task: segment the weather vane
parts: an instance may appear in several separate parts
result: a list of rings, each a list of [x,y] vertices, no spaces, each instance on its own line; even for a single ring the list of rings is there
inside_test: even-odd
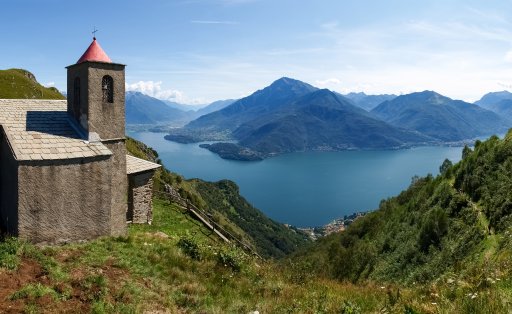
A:
[[[94,39],[96,39],[95,34],[98,30],[97,30],[95,26],[93,32],[92,30],[93,38]]]

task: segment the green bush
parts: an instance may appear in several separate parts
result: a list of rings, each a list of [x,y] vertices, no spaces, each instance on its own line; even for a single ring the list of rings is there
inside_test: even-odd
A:
[[[423,223],[420,230],[419,236],[418,243],[422,251],[426,253],[429,249],[431,245],[438,247],[440,246],[441,240],[448,230],[448,218],[446,214],[443,209],[438,207],[433,209],[431,213],[427,217]]]
[[[17,268],[20,261],[19,255],[21,250],[22,244],[17,238],[11,237],[12,238],[7,238],[0,242],[0,267],[8,269],[13,270]]]
[[[191,258],[197,260],[202,260],[203,258],[202,254],[201,253],[199,245],[195,239],[191,237],[187,236],[180,238],[177,244],[177,246],[181,248],[184,253]]]
[[[236,272],[239,272],[242,268],[244,260],[244,253],[239,250],[235,248],[230,248],[222,250],[216,254],[217,259],[217,263],[222,266],[227,267]]]
[[[357,314],[361,313],[361,311],[360,307],[353,303],[349,301],[344,301],[341,307],[339,312],[342,314]]]

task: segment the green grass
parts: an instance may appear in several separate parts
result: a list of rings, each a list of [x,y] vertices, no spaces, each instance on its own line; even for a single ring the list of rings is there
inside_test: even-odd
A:
[[[45,275],[44,284],[34,277],[20,289],[11,293],[10,302],[22,302],[33,312],[63,307],[76,301],[87,305],[88,310],[100,313],[129,312],[140,312],[147,310],[167,309],[172,312],[238,313],[259,310],[266,313],[293,312],[307,312],[311,308],[329,312],[337,311],[347,300],[366,310],[385,304],[386,293],[375,288],[370,294],[363,288],[349,288],[345,285],[328,280],[314,280],[306,275],[307,269],[288,271],[287,267],[246,255],[243,251],[223,243],[208,230],[189,217],[181,213],[179,209],[163,200],[154,199],[154,225],[131,225],[126,237],[105,237],[83,244],[73,244],[56,247],[40,248],[18,241],[10,255],[18,256],[21,264],[31,261],[36,261]],[[191,257],[179,243],[185,240],[193,244],[201,255],[199,259]],[[34,301],[47,295],[48,306]],[[13,272],[4,267],[0,272]],[[298,270],[304,272],[302,276],[295,274]]]
[[[8,299],[0,305],[22,304],[25,312],[56,312],[78,306],[85,312],[106,313],[136,313],[161,310],[190,313],[246,313],[255,310],[265,313],[366,313],[370,312],[403,313],[505,313],[512,299],[512,282],[509,278],[510,255],[504,255],[489,261],[480,263],[467,261],[470,266],[462,272],[449,273],[430,283],[408,286],[368,281],[355,284],[328,279],[317,275],[312,271],[313,265],[288,258],[279,262],[258,259],[247,255],[239,249],[223,243],[208,230],[165,200],[154,199],[154,225],[131,225],[125,237],[105,237],[86,243],[42,248],[12,239],[1,244],[8,248],[6,255],[14,255],[19,259],[18,270],[27,262],[36,262],[42,272],[24,283],[20,288],[11,292]],[[0,274],[15,274],[16,270],[1,266]],[[498,246],[510,246],[508,240],[499,240]],[[192,247],[200,257],[190,253],[185,247]],[[485,272],[494,283],[488,280]]]
[[[20,69],[10,69],[6,70],[0,70],[0,99],[66,99],[56,88],[47,88],[38,83],[30,72]]]

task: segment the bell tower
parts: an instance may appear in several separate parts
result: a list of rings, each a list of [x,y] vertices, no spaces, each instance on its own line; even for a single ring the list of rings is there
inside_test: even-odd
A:
[[[111,163],[111,186],[112,192],[111,217],[111,235],[122,235],[126,232],[127,190],[125,131],[125,65],[112,62],[94,37],[92,42],[76,63],[67,67],[67,109],[71,122],[87,142],[101,142],[112,152]]]
[[[93,141],[98,139],[105,140],[120,139],[125,137],[125,65],[112,62],[94,37],[92,42],[77,63],[67,67],[67,80],[68,112],[80,126],[87,140]]]

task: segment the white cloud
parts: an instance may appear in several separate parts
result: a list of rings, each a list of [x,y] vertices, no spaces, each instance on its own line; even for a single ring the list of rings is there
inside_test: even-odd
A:
[[[52,81],[44,84],[43,85],[43,86],[48,87],[55,87],[55,82]]]
[[[191,99],[187,97],[184,93],[178,90],[168,89],[162,88],[162,81],[140,81],[131,84],[125,83],[126,91],[137,91],[155,98],[163,100],[167,100],[179,103],[186,104],[202,104],[206,102],[202,99]]]

